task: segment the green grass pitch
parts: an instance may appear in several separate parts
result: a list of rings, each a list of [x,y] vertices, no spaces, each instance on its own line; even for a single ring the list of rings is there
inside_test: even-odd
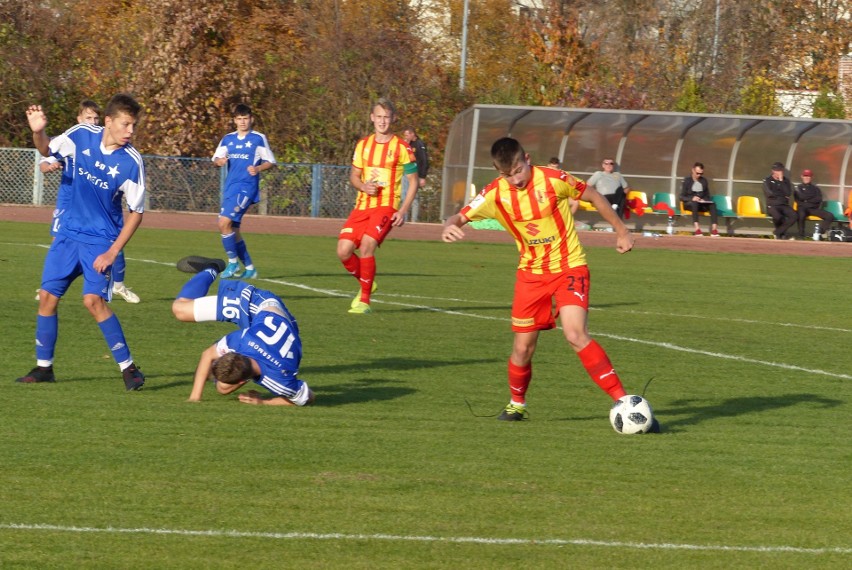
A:
[[[510,245],[388,240],[378,255],[378,286],[372,316],[346,314],[357,284],[336,261],[334,238],[245,234],[264,287],[278,292],[298,318],[305,346],[301,374],[318,395],[311,408],[252,407],[207,390],[203,403],[186,403],[197,358],[204,349],[233,328],[223,323],[177,323],[169,306],[187,276],[174,269],[175,260],[187,254],[220,255],[217,233],[141,229],[128,247],[127,284],[143,298],[139,305],[113,301],[134,357],[148,378],[144,391],[128,394],[99,330],[81,304],[79,280],[61,303],[55,385],[17,385],[13,380],[34,366],[35,299],[48,237],[45,225],[5,222],[0,224],[4,286],[0,292],[3,337],[0,355],[0,568],[20,568],[849,568],[852,564],[850,385],[850,268],[845,259],[637,250],[621,257],[611,249],[589,249],[592,277],[590,331],[609,353],[629,392],[646,394],[664,428],[660,435],[622,436],[608,422],[609,399],[591,382],[558,330],[541,334],[528,401],[531,421],[507,424],[492,417],[508,402],[505,370],[512,337],[508,320],[517,251]]]

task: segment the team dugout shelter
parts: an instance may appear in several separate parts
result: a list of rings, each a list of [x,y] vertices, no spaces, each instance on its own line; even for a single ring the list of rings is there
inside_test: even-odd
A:
[[[733,210],[740,196],[759,196],[763,214],[766,212],[762,183],[776,161],[784,163],[792,183],[797,184],[804,168],[814,171],[813,182],[822,189],[824,200],[836,200],[846,206],[852,184],[852,124],[844,120],[571,108],[493,105],[482,104],[471,107],[456,116],[449,131],[445,153],[441,207],[442,220],[455,213],[497,175],[490,156],[491,145],[499,138],[509,136],[519,140],[535,165],[546,165],[551,157],[559,157],[563,169],[582,179],[587,179],[598,170],[604,157],[613,158],[632,190],[644,191],[649,199],[656,193],[669,193],[679,197],[682,179],[689,174],[695,161],[703,163],[712,194],[728,196]]]

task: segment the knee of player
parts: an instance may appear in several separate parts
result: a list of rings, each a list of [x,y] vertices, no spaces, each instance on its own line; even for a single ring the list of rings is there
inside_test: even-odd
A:
[[[578,352],[587,345],[592,339],[584,329],[573,329],[569,328],[564,330],[564,335],[566,340],[574,350]]]
[[[172,311],[177,320],[187,322],[194,322],[193,304],[193,300],[180,298],[174,301],[172,305]]]

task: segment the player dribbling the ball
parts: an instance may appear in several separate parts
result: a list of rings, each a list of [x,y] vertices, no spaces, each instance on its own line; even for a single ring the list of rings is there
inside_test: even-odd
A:
[[[508,364],[508,378],[511,400],[497,419],[511,421],[523,420],[527,414],[525,397],[532,377],[532,360],[540,331],[554,328],[558,317],[568,343],[576,353],[591,379],[615,401],[627,394],[605,350],[589,336],[587,325],[590,285],[590,276],[584,252],[575,230],[569,201],[582,199],[591,202],[616,232],[616,251],[627,254],[633,247],[634,239],[603,196],[567,172],[552,168],[531,166],[529,156],[517,140],[503,137],[492,145],[491,156],[499,176],[466,206],[446,221],[442,234],[442,241],[454,242],[464,237],[463,226],[470,221],[493,218],[514,236],[520,254],[512,310],[513,347]]]

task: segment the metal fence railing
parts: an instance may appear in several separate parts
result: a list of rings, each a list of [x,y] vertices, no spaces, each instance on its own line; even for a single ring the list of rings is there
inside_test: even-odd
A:
[[[346,218],[354,205],[355,192],[349,182],[350,166],[279,163],[277,168],[265,172],[261,179],[261,200],[256,207],[256,213],[263,215],[334,218]],[[209,158],[166,157],[148,155],[144,157],[147,185],[146,209],[197,212],[218,212],[220,192],[224,171],[214,166]],[[60,172],[41,173],[37,165],[42,156],[34,149],[0,148],[0,203],[46,205],[54,204],[60,177]],[[435,191],[420,191],[418,214],[412,221],[437,221],[440,202],[439,185],[434,183]]]

